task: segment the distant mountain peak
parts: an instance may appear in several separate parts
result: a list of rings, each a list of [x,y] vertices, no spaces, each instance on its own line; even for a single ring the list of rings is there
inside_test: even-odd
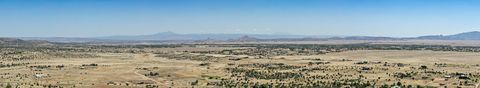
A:
[[[462,35],[467,34],[480,34],[480,31],[470,31],[472,32],[467,32],[456,34],[457,35],[461,35],[464,34]]]
[[[420,39],[425,39],[442,40],[480,40],[480,31],[470,31],[472,32],[457,33],[459,34],[449,35],[436,35],[422,36],[416,38]]]
[[[251,37],[247,35],[245,35],[239,38],[230,40],[230,41],[243,42],[256,41],[260,40],[254,37]]]
[[[245,36],[240,37],[240,39],[248,39],[253,38],[255,37],[251,37],[247,35],[243,35]]]
[[[160,32],[153,35],[176,35],[177,33],[170,31],[166,31],[168,32]]]
[[[219,40],[242,41],[259,41],[271,39],[290,39],[288,40],[297,39],[301,39],[306,37],[319,38],[321,38],[316,36],[300,35],[285,35],[263,34],[207,34],[181,34],[170,31],[165,31],[167,32],[162,32],[150,35],[145,35],[123,36],[114,36],[100,37],[96,39],[109,40],[208,40],[212,39]],[[434,35],[422,36],[414,38],[396,38],[392,37],[370,36],[355,36],[337,37],[329,38],[332,36],[328,37],[324,37],[324,39],[331,39],[354,40],[388,40],[411,39],[416,39],[439,40],[480,40],[480,31],[472,31],[470,32],[466,32],[453,35]],[[312,40],[318,40],[316,39],[309,39]]]

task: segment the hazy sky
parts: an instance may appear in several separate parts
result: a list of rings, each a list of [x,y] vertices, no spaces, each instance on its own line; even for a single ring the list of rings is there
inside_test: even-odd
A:
[[[53,36],[76,37],[102,36],[115,35],[132,35],[151,34],[159,32],[171,31],[179,33],[251,33],[270,34],[274,33],[291,34],[320,35],[364,35],[401,37],[434,34],[453,34],[461,32],[474,31],[480,30],[480,0],[0,0],[0,36],[15,37],[25,37],[32,36],[49,37]]]

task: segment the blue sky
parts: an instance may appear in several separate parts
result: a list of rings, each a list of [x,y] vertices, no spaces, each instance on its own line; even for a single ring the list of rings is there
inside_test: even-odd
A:
[[[381,36],[404,37],[434,34],[453,34],[463,32],[480,30],[480,1],[470,0],[0,0],[0,36],[7,37],[51,37],[55,36],[60,37],[84,37],[118,35],[132,35],[153,34],[159,32],[171,31],[179,33],[243,33],[266,34],[291,34],[314,35],[362,35]]]

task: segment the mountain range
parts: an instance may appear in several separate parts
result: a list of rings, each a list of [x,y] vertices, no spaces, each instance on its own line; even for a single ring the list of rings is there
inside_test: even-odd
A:
[[[417,37],[417,39],[421,39],[434,40],[480,40],[480,32],[478,31],[473,31],[471,32],[466,32],[453,35],[445,35],[447,36],[441,35],[437,35],[423,36]]]
[[[467,32],[451,35],[431,35],[415,37],[403,38],[386,37],[366,36],[331,36],[309,35],[298,35],[264,34],[182,34],[171,32],[164,32],[148,35],[123,35],[100,37],[73,38],[67,37],[19,37],[19,39],[28,40],[44,40],[54,42],[127,42],[134,42],[151,41],[149,42],[158,41],[308,41],[331,40],[406,40],[410,39],[429,40],[480,40],[480,31],[473,31],[471,32]]]
[[[307,37],[322,38],[327,38],[332,36],[319,36],[299,35],[295,35],[275,34],[180,34],[172,32],[160,32],[162,33],[158,33],[150,35],[146,35],[126,36],[116,36],[98,37],[94,39],[114,40],[202,40],[209,39],[222,40],[226,40],[240,38],[247,35],[248,36],[257,38],[262,39],[269,39],[288,38],[303,38]]]

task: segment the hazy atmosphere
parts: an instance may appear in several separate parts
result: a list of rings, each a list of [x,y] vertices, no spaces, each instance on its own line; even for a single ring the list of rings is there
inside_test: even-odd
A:
[[[348,35],[354,36],[358,35],[400,37],[408,37],[426,35],[443,34],[447,35],[471,31],[476,31],[480,29],[480,1],[472,0],[0,0],[0,31],[0,36],[5,37],[92,37],[118,35],[143,35],[169,31],[180,33],[226,33],[231,34],[235,33],[252,34],[285,34],[308,35]]]

